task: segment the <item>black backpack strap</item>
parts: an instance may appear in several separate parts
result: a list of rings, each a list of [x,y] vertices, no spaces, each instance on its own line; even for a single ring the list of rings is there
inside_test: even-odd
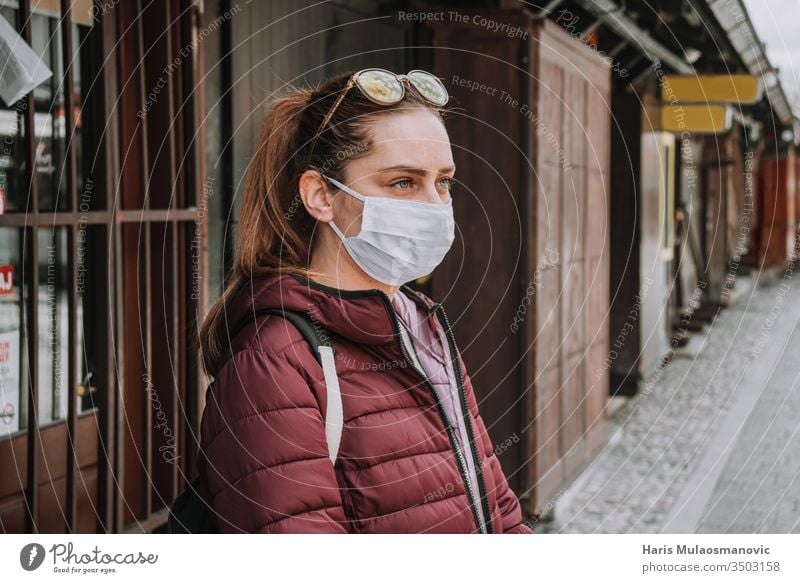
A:
[[[230,336],[231,340],[245,327],[262,316],[270,314],[280,316],[290,321],[300,332],[308,344],[311,346],[312,352],[317,360],[321,363],[319,347],[324,346],[330,347],[331,351],[335,353],[335,349],[330,340],[325,330],[319,325],[311,321],[311,318],[299,312],[277,308],[270,308],[255,311],[250,313],[240,321]]]

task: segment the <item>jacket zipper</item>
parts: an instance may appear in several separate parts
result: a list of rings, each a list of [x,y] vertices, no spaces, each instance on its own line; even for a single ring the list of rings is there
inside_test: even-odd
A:
[[[440,321],[444,324],[449,343],[451,359],[457,378],[462,411],[462,416],[465,421],[469,443],[476,466],[476,473],[479,484],[479,492],[480,502],[486,522],[486,529],[489,534],[494,532],[492,520],[487,498],[483,464],[478,454],[467,397],[463,376],[455,346],[455,340],[449,320],[442,305],[443,304],[436,303],[434,309],[440,317]]]
[[[474,437],[471,426],[470,412],[463,414],[463,402],[465,398],[465,390],[459,364],[453,356],[454,343],[452,341],[453,336],[447,321],[447,336],[453,364],[456,374],[459,387],[459,395],[462,402],[462,416],[466,417],[465,421],[469,440],[479,482],[478,502],[484,510],[485,524],[481,521],[476,505],[476,496],[468,474],[468,469],[465,458],[456,438],[454,429],[449,421],[439,398],[432,384],[426,374],[415,367],[402,340],[399,320],[388,296],[382,290],[378,290],[382,297],[392,318],[393,326],[400,350],[410,368],[419,374],[428,387],[433,396],[440,416],[445,426],[452,448],[456,455],[462,479],[467,489],[470,506],[476,526],[481,533],[493,533],[490,516],[487,512],[485,498],[481,491],[485,492],[482,464],[475,452]],[[437,304],[437,309],[442,305]]]

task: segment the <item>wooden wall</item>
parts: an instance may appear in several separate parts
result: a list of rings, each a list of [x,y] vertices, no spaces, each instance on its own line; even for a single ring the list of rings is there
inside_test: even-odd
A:
[[[762,160],[759,170],[760,200],[759,211],[759,257],[763,266],[783,266],[792,255],[797,224],[795,204],[796,196],[795,153],[791,150],[780,159],[770,158]]]

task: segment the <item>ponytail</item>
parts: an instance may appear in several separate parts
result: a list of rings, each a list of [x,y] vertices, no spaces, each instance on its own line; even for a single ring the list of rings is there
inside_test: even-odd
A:
[[[279,273],[295,273],[306,275],[307,270],[301,267],[308,264],[310,237],[303,236],[313,229],[313,220],[305,211],[300,200],[295,172],[286,172],[295,165],[292,161],[297,150],[295,142],[302,112],[312,94],[311,90],[299,90],[275,102],[262,126],[256,149],[247,167],[241,213],[237,233],[236,257],[231,276],[220,298],[211,308],[201,328],[199,336],[203,365],[208,374],[214,374],[226,352],[228,331],[235,323],[228,320],[226,309],[228,302],[243,282],[251,278]]]

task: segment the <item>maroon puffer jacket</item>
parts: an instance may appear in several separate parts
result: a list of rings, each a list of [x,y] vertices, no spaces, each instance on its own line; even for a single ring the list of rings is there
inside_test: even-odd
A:
[[[462,471],[432,391],[405,358],[397,333],[397,317],[388,296],[380,290],[346,291],[327,287],[297,276],[286,275],[255,279],[227,304],[230,327],[255,310],[280,307],[304,313],[318,321],[334,345],[345,420],[335,469],[328,456],[324,427],[326,391],[322,370],[298,329],[279,316],[266,315],[247,325],[232,341],[230,357],[217,373],[202,419],[199,469],[206,482],[207,492],[221,532],[299,533],[303,532],[404,533],[415,532],[462,533],[477,532],[475,513],[465,489]],[[478,410],[470,379],[458,354],[476,447],[484,516],[490,516],[489,533],[531,533],[521,521],[520,503],[507,483]],[[404,287],[408,295],[431,310],[442,310],[426,296]]]

